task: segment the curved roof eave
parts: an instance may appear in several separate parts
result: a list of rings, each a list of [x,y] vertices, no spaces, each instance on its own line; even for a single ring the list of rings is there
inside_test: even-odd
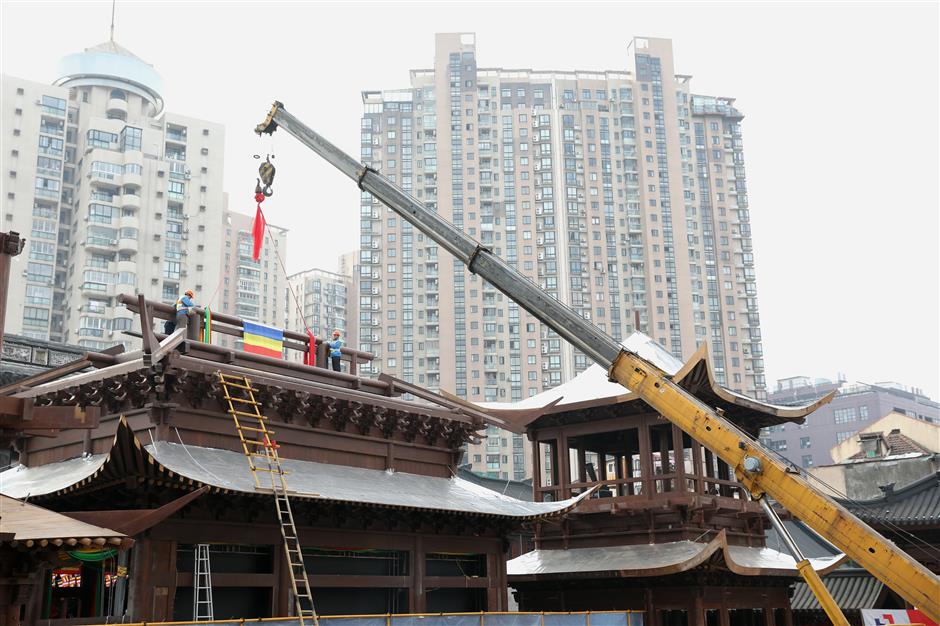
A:
[[[294,490],[289,491],[290,498],[327,501],[358,506],[415,510],[449,514],[508,519],[519,522],[539,520],[566,514],[597,489],[593,487],[576,497],[557,502],[543,503],[520,501],[458,478],[443,478],[403,473],[392,473],[362,468],[283,459],[287,469],[292,470]],[[66,495],[86,487],[93,487],[97,480],[107,481],[114,477],[138,474],[159,480],[171,479],[182,489],[206,488],[215,493],[270,497],[270,492],[255,490],[244,455],[238,452],[159,442],[144,446],[122,416],[118,422],[111,450],[92,459],[93,471],[76,473],[72,481],[63,481],[63,464],[71,464],[74,460],[21,470],[41,473],[41,481],[11,473],[4,482],[4,490],[8,496],[40,498]],[[297,485],[304,475],[324,478],[314,491]],[[325,476],[324,470],[333,470],[331,475]],[[334,491],[331,495],[322,485]],[[235,467],[245,470],[239,474]],[[213,473],[212,468],[224,476]]]
[[[728,405],[764,414],[778,422],[787,421],[802,423],[805,417],[831,401],[835,395],[834,391],[804,406],[780,406],[763,402],[726,389],[716,382],[711,364],[710,354],[707,343],[703,343],[689,360],[671,376],[672,380],[695,395],[704,391],[709,392]],[[498,421],[497,425],[515,432],[524,432],[526,427],[544,415],[580,410],[642,400],[633,392],[624,387],[624,393],[600,397],[582,398],[571,398],[571,402],[565,402],[565,396],[556,397],[541,407],[514,408],[510,403],[475,403],[460,399],[446,392],[440,392],[447,399],[464,403],[470,408],[493,417]],[[704,373],[708,389],[700,389],[695,378]],[[578,376],[592,375],[590,368]],[[505,404],[509,406],[495,406]]]

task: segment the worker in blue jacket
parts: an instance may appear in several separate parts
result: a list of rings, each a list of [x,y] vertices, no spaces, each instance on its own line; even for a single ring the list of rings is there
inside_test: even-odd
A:
[[[341,350],[344,344],[343,340],[341,338],[341,332],[338,328],[333,331],[333,340],[327,343],[330,347],[330,357],[333,371],[341,372],[341,358],[342,354]]]
[[[176,312],[175,319],[166,321],[164,325],[164,330],[166,334],[171,334],[178,328],[186,328],[188,321],[188,314],[195,306],[193,290],[187,290],[182,297],[178,299],[175,305]]]

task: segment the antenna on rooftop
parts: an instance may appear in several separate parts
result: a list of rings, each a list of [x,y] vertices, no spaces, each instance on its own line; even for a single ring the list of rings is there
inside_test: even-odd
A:
[[[112,11],[110,29],[110,40],[113,44],[114,40],[114,30],[115,10],[116,0],[112,0]]]

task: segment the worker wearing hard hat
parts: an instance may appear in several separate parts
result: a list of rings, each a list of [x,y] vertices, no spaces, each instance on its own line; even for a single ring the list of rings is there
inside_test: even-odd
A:
[[[344,344],[343,340],[341,338],[341,332],[338,328],[333,331],[333,340],[327,343],[330,347],[330,357],[332,369],[337,372],[341,371],[341,359],[342,353],[341,351]]]
[[[166,321],[164,327],[166,334],[172,334],[178,328],[186,328],[188,321],[188,315],[195,305],[194,298],[194,292],[188,289],[177,301],[175,305],[175,319]]]

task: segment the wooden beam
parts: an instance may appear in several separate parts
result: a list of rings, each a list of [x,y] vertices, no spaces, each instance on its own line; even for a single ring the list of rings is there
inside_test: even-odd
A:
[[[148,354],[147,350],[145,347],[143,358],[143,362],[145,366],[150,366],[161,361],[163,358],[186,340],[185,329],[181,328],[174,331],[174,333],[162,340],[153,352]]]
[[[0,398],[0,427],[15,430],[37,430],[79,428],[89,429],[98,428],[101,412],[98,407],[87,407],[83,409],[78,406],[34,406],[32,399],[25,399],[6,396]]]
[[[338,387],[324,383],[300,379],[267,371],[254,370],[243,366],[217,363],[198,358],[173,354],[170,358],[170,365],[182,370],[213,374],[221,369],[232,374],[249,377],[254,385],[265,385],[287,390],[303,391],[342,401],[357,402],[383,407],[388,409],[410,413],[419,411],[423,414],[461,422],[472,422],[466,416],[455,412],[433,407],[419,407],[413,403],[382,395]]]
[[[139,313],[141,324],[142,342],[144,355],[151,354],[157,345],[157,341],[153,329],[153,319],[151,314],[147,307],[144,294],[138,294],[138,301]],[[148,360],[145,356],[145,362]]]
[[[19,380],[6,386],[0,387],[0,396],[10,395],[29,388],[81,370],[91,366],[91,362],[85,356],[74,361],[49,369]]]
[[[15,398],[31,398],[66,389],[90,382],[97,381],[116,375],[128,373],[145,368],[141,357],[134,360],[78,375],[70,378],[49,382],[15,394]]]

